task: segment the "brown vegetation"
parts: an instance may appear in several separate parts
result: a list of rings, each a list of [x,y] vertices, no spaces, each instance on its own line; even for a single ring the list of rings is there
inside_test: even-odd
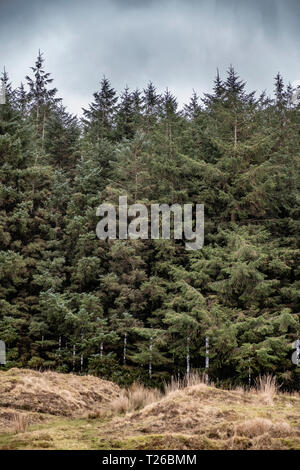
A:
[[[0,444],[1,448],[104,449],[300,449],[300,398],[298,394],[285,394],[280,392],[273,377],[260,377],[255,388],[249,391],[241,387],[231,390],[220,389],[206,384],[203,377],[193,374],[181,381],[174,381],[165,387],[165,394],[155,390],[150,390],[139,384],[134,384],[126,390],[122,390],[112,383],[88,376],[83,377],[46,372],[20,371],[14,369],[8,372],[0,374],[0,388],[3,392],[1,399],[0,424],[10,423],[6,428],[6,434],[0,435]],[[30,411],[23,411],[29,409],[28,393],[32,395]]]
[[[250,391],[239,387],[235,390],[218,389],[211,385],[206,385],[204,377],[195,375],[180,382],[173,382],[166,386],[166,395],[155,401],[139,411],[128,413],[122,418],[115,418],[107,429],[107,433],[114,437],[123,434],[130,435],[139,448],[144,448],[144,438],[141,442],[139,436],[162,436],[159,447],[165,445],[167,439],[176,437],[177,444],[180,435],[184,442],[178,448],[191,448],[191,441],[195,449],[267,449],[300,448],[300,400],[299,395],[280,394],[274,378],[268,376],[260,377],[255,388]],[[140,441],[141,447],[136,443]]]
[[[105,408],[109,402],[119,396],[120,392],[119,387],[111,382],[92,376],[79,376],[71,374],[63,374],[49,371],[41,372],[30,370],[13,368],[6,372],[0,372],[0,409],[4,407],[16,409],[62,416],[81,416],[86,412],[99,410]]]
[[[121,414],[141,409],[150,404],[159,400],[163,396],[158,390],[154,389],[146,389],[142,384],[133,383],[129,388],[122,391],[119,397],[112,401],[111,405],[110,405],[113,412]]]

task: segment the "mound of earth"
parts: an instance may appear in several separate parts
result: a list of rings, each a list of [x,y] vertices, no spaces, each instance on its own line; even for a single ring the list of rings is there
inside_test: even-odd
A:
[[[47,371],[41,372],[31,370],[14,368],[4,372],[0,372],[0,421],[3,416],[9,416],[9,411],[2,409],[25,410],[37,413],[45,413],[55,415],[74,417],[78,417],[90,411],[95,412],[99,411],[106,407],[110,401],[114,400],[119,396],[120,390],[116,384],[93,376],[79,376],[72,374],[65,374]]]
[[[300,398],[296,395],[280,394],[271,396],[253,391],[219,389],[202,384],[198,384],[181,390],[174,391],[157,402],[151,404],[139,411],[114,419],[106,430],[106,437],[112,447],[117,444],[122,448],[133,447],[138,449],[153,448],[168,448],[193,449],[271,449],[300,448]],[[124,441],[123,435],[128,436]]]
[[[152,393],[147,389],[137,386],[131,389],[132,394],[125,394],[116,384],[91,376],[80,376],[50,372],[38,372],[30,370],[12,369],[6,372],[0,372],[0,449],[101,449],[105,450],[122,449],[168,450],[177,449],[300,449],[300,398],[298,393],[291,394],[283,393],[268,388],[246,391],[241,388],[226,390],[200,383],[172,391],[164,395]]]

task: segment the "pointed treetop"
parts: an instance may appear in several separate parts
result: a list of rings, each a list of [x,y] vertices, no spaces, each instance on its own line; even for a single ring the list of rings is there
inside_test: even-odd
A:
[[[227,78],[225,82],[225,88],[227,92],[237,95],[239,95],[243,94],[245,89],[246,83],[242,81],[238,75],[235,71],[233,66],[231,64],[230,66],[227,73]]]
[[[193,93],[188,104],[185,104],[183,109],[184,115],[190,119],[193,119],[197,117],[201,109],[201,107],[199,103],[199,98],[197,94],[193,88]]]
[[[36,58],[35,66],[30,68],[34,74],[34,79],[27,75],[26,78],[29,89],[28,98],[31,103],[33,107],[37,105],[39,106],[42,104],[52,106],[61,101],[61,98],[54,98],[57,92],[57,88],[49,89],[48,85],[52,83],[53,79],[50,73],[46,73],[43,68],[43,64],[45,60],[43,57],[43,53],[39,49],[37,60]]]

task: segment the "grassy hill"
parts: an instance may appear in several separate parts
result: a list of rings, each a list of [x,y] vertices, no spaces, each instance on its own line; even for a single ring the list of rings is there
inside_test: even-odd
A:
[[[247,391],[241,388],[225,390],[204,384],[199,377],[193,375],[188,383],[174,383],[167,387],[164,394],[156,390],[149,390],[136,384],[125,390],[110,382],[91,376],[80,376],[50,372],[40,372],[29,370],[12,369],[6,372],[0,372],[0,449],[300,449],[300,395],[279,393],[273,381],[269,379],[261,380],[257,388]]]

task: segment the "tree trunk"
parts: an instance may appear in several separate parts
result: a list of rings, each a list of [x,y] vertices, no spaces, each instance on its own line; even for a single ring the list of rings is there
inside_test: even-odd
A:
[[[209,339],[208,335],[205,339],[206,352],[205,365],[205,369],[206,371],[205,376],[205,380],[208,385],[209,377],[208,378],[209,361]]]

